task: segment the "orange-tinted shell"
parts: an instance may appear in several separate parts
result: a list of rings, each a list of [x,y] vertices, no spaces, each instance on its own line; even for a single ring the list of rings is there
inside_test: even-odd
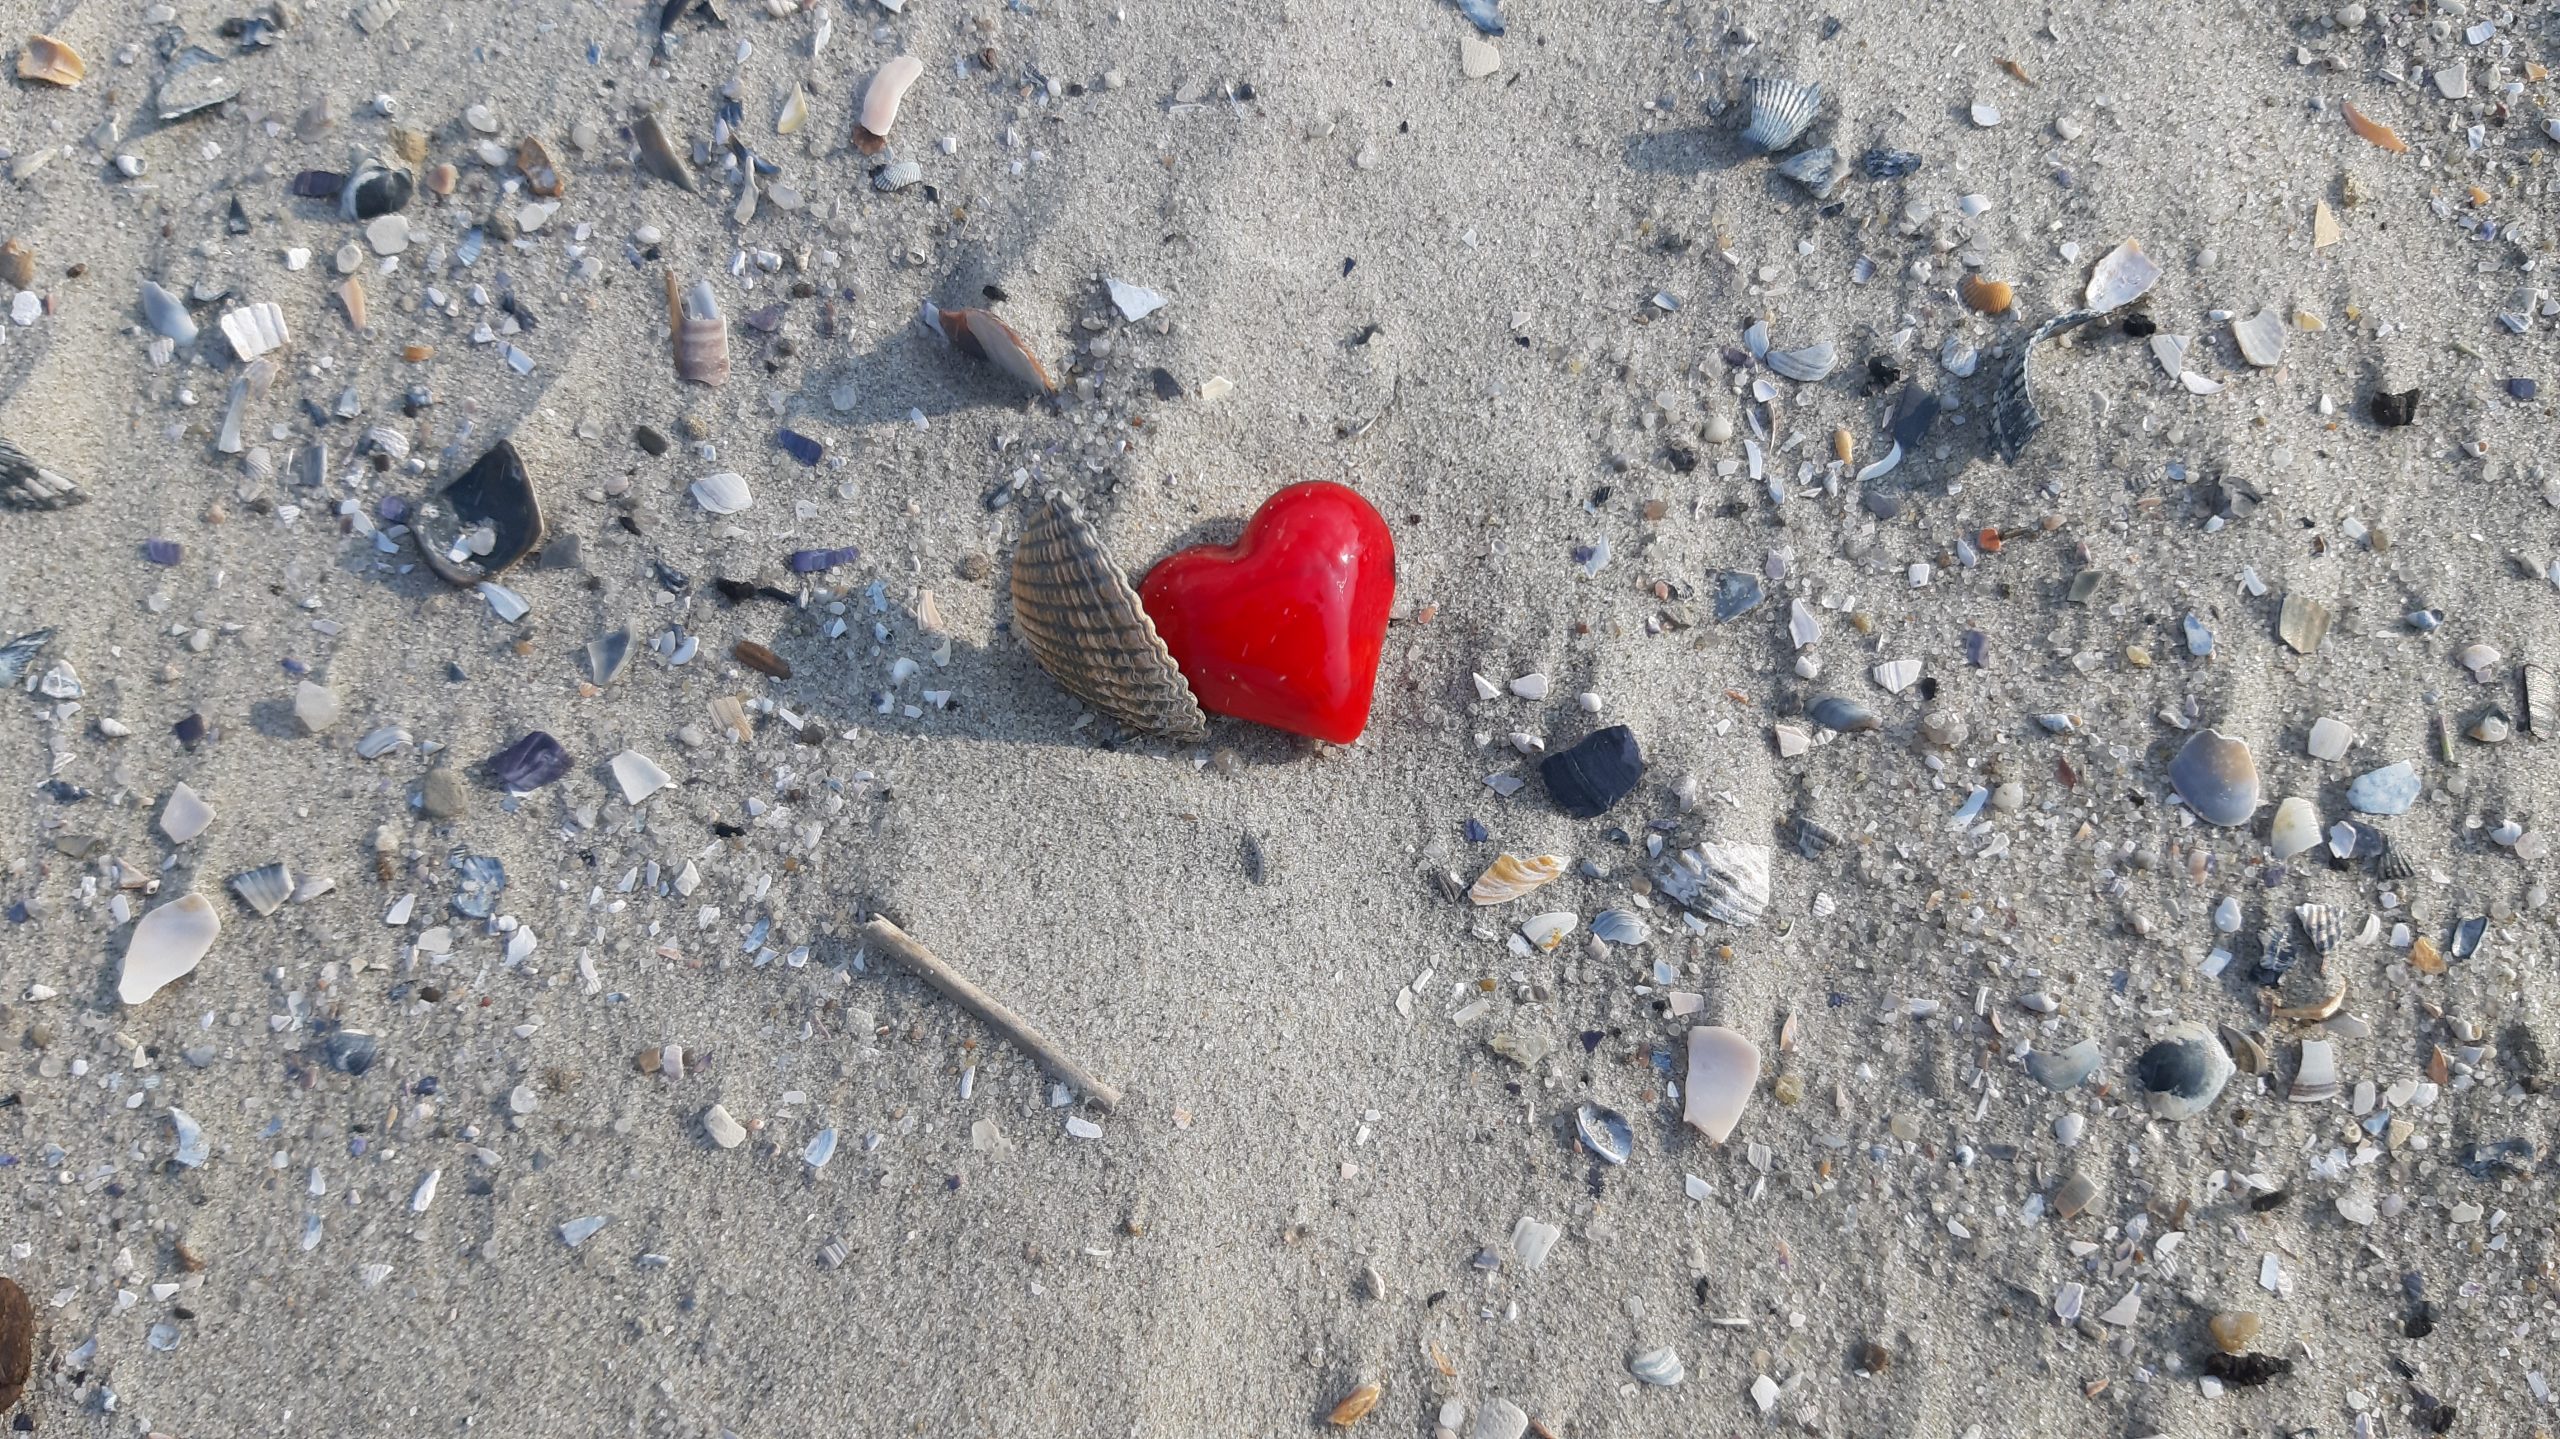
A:
[[[1985,279],[1977,275],[1968,274],[1957,283],[1958,296],[1966,306],[1980,313],[1994,315],[2006,312],[2014,301],[2013,287],[2008,282]]]
[[[85,62],[69,44],[49,36],[37,35],[29,39],[19,56],[18,71],[20,78],[41,81],[67,88],[77,86],[86,76]]]
[[[29,1300],[17,1283],[6,1276],[0,1276],[0,1412],[14,1407],[33,1369],[36,1320]]]
[[[565,191],[565,175],[539,137],[528,136],[521,142],[516,158],[518,167],[525,177],[527,189],[542,197],[559,197]]]
[[[953,345],[961,351],[990,364],[1026,386],[1053,395],[1058,385],[1019,334],[991,311],[980,309],[940,310],[939,322]]]
[[[1054,491],[1036,509],[1015,552],[1010,575],[1015,630],[1023,636],[1040,665],[1066,689],[1133,728],[1187,739],[1206,734],[1206,717],[1130,583],[1069,497]]]
[[[1347,1429],[1369,1414],[1379,1401],[1383,1392],[1383,1386],[1375,1381],[1358,1386],[1336,1405],[1328,1415],[1327,1422],[1331,1427]]]
[[[2354,133],[2380,148],[2393,153],[2405,153],[2409,147],[2391,128],[2365,115],[2351,102],[2342,102],[2341,107],[2346,122]]]

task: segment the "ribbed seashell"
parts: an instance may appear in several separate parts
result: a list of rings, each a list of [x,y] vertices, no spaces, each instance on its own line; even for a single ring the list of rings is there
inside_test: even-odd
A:
[[[1066,689],[1135,729],[1192,739],[1206,734],[1206,717],[1123,571],[1110,557],[1072,499],[1055,490],[1037,508],[1016,549],[1010,572],[1014,627],[1026,640],[1039,664]]]
[[[2286,332],[2283,318],[2271,309],[2263,309],[2255,315],[2245,318],[2235,317],[2230,323],[2235,341],[2247,363],[2256,368],[2272,368],[2281,362]]]
[[[23,79],[39,81],[67,88],[76,87],[86,76],[85,62],[72,46],[56,38],[40,34],[30,38],[22,49],[18,60],[17,73]]]
[[[2377,877],[2385,881],[2394,881],[2411,877],[2415,872],[2414,864],[2409,860],[2401,846],[2384,833],[2375,849],[2375,870]]]
[[[1808,816],[1799,815],[1782,827],[1786,836],[1791,837],[1800,855],[1808,861],[1839,844],[1839,836]]]
[[[1818,83],[1809,84],[1782,77],[1756,77],[1747,82],[1747,122],[1741,138],[1761,153],[1772,153],[1786,147],[1805,132],[1819,110],[1821,90]]]
[[[1602,911],[1593,918],[1592,931],[1599,938],[1611,944],[1635,945],[1644,943],[1650,936],[1650,928],[1636,911],[1623,908],[1610,908]]]
[[[1824,146],[1802,151],[1779,162],[1774,168],[1778,174],[1800,185],[1818,200],[1828,199],[1845,173],[1845,168],[1835,148]]]
[[[252,484],[262,486],[273,481],[275,473],[275,467],[271,451],[265,445],[249,448],[242,456],[242,470]]]
[[[2028,441],[2044,422],[2033,401],[2030,366],[2034,351],[2041,342],[2098,318],[2099,311],[2079,308],[2056,316],[2033,331],[2011,356],[1994,391],[1991,429],[1992,451],[2006,463],[2014,464]]]
[[[118,997],[127,1005],[143,1004],[167,984],[195,970],[218,936],[221,921],[214,905],[201,894],[190,892],[146,913],[135,926],[119,968]]]
[[[291,897],[295,880],[288,867],[280,861],[247,871],[233,877],[229,884],[241,899],[261,917],[270,915]]]
[[[1685,1368],[1676,1351],[1666,1346],[1644,1351],[1631,1357],[1627,1364],[1631,1373],[1646,1384],[1658,1387],[1674,1387],[1686,1379]]]
[[[923,72],[922,63],[914,57],[901,55],[889,61],[874,75],[866,88],[853,141],[864,155],[877,154],[885,145],[904,95]]]
[[[1976,274],[1967,274],[1959,279],[1956,288],[1958,298],[1968,308],[1983,314],[1994,315],[2006,312],[2013,302],[2014,290],[2008,282],[1985,278]]]
[[[1482,906],[1506,903],[1531,893],[1558,878],[1571,861],[1565,856],[1539,855],[1524,858],[1506,852],[1499,855],[1466,891],[1472,903]]]
[[[1923,162],[1923,157],[1917,153],[1892,149],[1887,147],[1875,147],[1862,154],[1860,165],[1863,171],[1869,178],[1880,181],[1900,178],[1915,173]]]
[[[1836,347],[1830,342],[1825,341],[1793,350],[1771,350],[1763,358],[1770,368],[1786,378],[1806,383],[1817,382],[1826,377],[1836,367],[1837,357]]]
[[[34,510],[53,510],[84,502],[88,497],[72,480],[39,466],[12,442],[0,436],[0,507]]]
[[[1374,1381],[1361,1384],[1353,1389],[1329,1411],[1326,1421],[1329,1426],[1339,1429],[1350,1428],[1371,1412],[1382,1397],[1384,1386]]]
[[[2520,683],[2527,730],[2538,740],[2548,740],[2560,735],[2560,677],[2544,666],[2528,663],[2520,667]]]
[[[2343,943],[2346,935],[2344,918],[2330,906],[2307,902],[2295,909],[2295,918],[2317,954],[2325,957]]]
[[[927,301],[923,317],[926,324],[958,350],[991,365],[1029,388],[1054,395],[1058,385],[1019,334],[998,316],[984,309],[941,310]]]
[[[1669,895],[1689,910],[1740,928],[1755,924],[1762,916],[1771,898],[1770,851],[1766,846],[1737,842],[1708,841],[1664,861],[1655,877]]]
[[[2298,955],[2292,935],[2281,923],[2265,926],[2259,933],[2260,956],[2250,972],[2250,978],[2260,985],[2272,985],[2281,980],[2295,965]]]
[[[721,385],[729,375],[730,365],[725,324],[709,281],[696,282],[689,290],[682,288],[676,275],[670,270],[664,278],[670,325],[674,336],[676,370],[681,379],[709,386]]]
[[[393,21],[404,7],[405,0],[360,0],[352,12],[352,18],[363,33],[369,36],[379,33]]]
[[[752,494],[744,478],[735,472],[723,471],[707,475],[694,482],[690,488],[691,495],[705,511],[718,515],[736,514],[752,506]]]
[[[1577,1109],[1576,1120],[1577,1133],[1583,1144],[1602,1160],[1612,1165],[1624,1165],[1632,1153],[1632,1127],[1624,1115],[1612,1109],[1592,1103],[1584,1103]]]
[[[2145,254],[2137,241],[2129,239],[2112,250],[2096,264],[2084,293],[2084,303],[2087,309],[2098,314],[2108,313],[2132,302],[2148,292],[2162,276],[2162,268]]]
[[[366,431],[361,450],[385,454],[394,465],[407,458],[411,449],[411,443],[404,431],[388,426],[373,426]]]
[[[1738,1032],[1723,1026],[1700,1025],[1687,1031],[1683,1120],[1705,1134],[1712,1142],[1720,1144],[1732,1133],[1758,1084],[1761,1060],[1756,1046]]]
[[[220,327],[237,355],[242,361],[253,361],[284,346],[290,337],[281,307],[272,302],[260,301],[234,309],[221,316]]]

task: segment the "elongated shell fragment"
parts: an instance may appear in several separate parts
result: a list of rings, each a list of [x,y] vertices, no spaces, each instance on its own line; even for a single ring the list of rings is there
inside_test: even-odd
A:
[[[38,465],[12,442],[0,436],[0,507],[30,510],[55,510],[84,502],[89,496],[73,481]]]
[[[1570,862],[1566,857],[1557,855],[1535,855],[1524,858],[1506,852],[1499,855],[1469,888],[1468,896],[1472,903],[1481,906],[1505,903],[1529,894],[1558,878]]]
[[[2039,343],[2098,319],[2098,311],[2084,308],[2065,312],[2049,320],[2032,332],[2013,354],[1994,391],[1991,430],[1992,451],[2006,463],[2015,464],[2029,440],[2044,422],[2033,401],[2029,363]]]
[[[1067,690],[1134,728],[1189,739],[1206,734],[1206,718],[1124,572],[1109,556],[1071,498],[1053,491],[1035,512],[1017,548],[1010,571],[1014,621],[1041,666]]]
[[[865,155],[876,154],[884,148],[904,95],[923,72],[922,62],[911,56],[898,56],[885,64],[873,77],[865,91],[860,116],[854,136],[854,144]]]
[[[1018,332],[989,310],[977,309],[942,310],[927,302],[922,316],[925,324],[958,350],[988,364],[1024,385],[1045,394],[1055,394],[1058,385]]]
[[[1757,77],[1747,83],[1748,120],[1741,138],[1762,154],[1773,153],[1786,147],[1803,134],[1819,110],[1821,86],[1779,77]]]
[[[253,361],[284,346],[290,338],[283,311],[276,303],[261,301],[242,306],[225,313],[220,319],[220,327],[237,355],[244,362]]]
[[[709,281],[699,281],[686,290],[671,270],[664,277],[670,324],[674,335],[675,363],[680,379],[715,387],[726,381],[730,368],[725,324]]]

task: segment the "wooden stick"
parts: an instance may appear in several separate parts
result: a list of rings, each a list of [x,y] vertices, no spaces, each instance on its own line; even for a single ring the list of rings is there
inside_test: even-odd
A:
[[[1000,1001],[987,994],[886,918],[875,918],[862,925],[863,938],[891,956],[946,995],[1004,1033],[1014,1046],[1032,1056],[1039,1064],[1080,1091],[1107,1113],[1117,1109],[1121,1097],[1118,1089],[1063,1053],[1038,1031]]]

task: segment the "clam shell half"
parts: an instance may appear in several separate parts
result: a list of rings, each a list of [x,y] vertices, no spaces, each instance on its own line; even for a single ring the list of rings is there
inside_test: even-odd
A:
[[[1042,668],[1072,693],[1134,728],[1181,738],[1198,738],[1206,733],[1206,718],[1124,572],[1110,557],[1072,499],[1054,491],[1037,508],[1017,548],[1010,571],[1014,621]]]

